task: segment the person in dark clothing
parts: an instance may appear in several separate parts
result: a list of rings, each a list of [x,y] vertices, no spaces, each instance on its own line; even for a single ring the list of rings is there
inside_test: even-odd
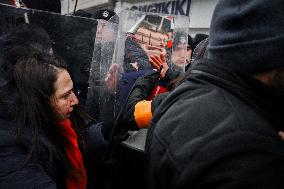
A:
[[[82,189],[86,184],[86,176],[82,160],[81,153],[78,147],[77,137],[70,124],[69,117],[74,105],[79,102],[71,90],[72,86],[72,82],[68,73],[65,69],[64,64],[52,58],[52,55],[43,56],[38,52],[31,49],[22,48],[18,49],[12,48],[3,54],[11,57],[21,50],[27,52],[14,62],[12,58],[4,59],[1,65],[2,70],[1,97],[1,136],[5,138],[1,142],[1,177],[0,182],[1,188],[26,188],[31,187],[46,188],[67,187],[78,186],[82,184]]]
[[[239,188],[281,188],[283,184],[284,156],[284,144],[277,133],[283,129],[283,105],[284,88],[283,82],[284,74],[283,53],[284,39],[283,35],[284,27],[283,1],[278,0],[274,1],[244,1],[220,0],[217,5],[212,19],[209,38],[208,59],[201,63],[194,65],[189,76],[185,82],[170,93],[155,112],[148,132],[145,149],[146,157],[146,174],[149,189],[166,188],[222,189]]]
[[[82,157],[87,152],[94,149],[94,144],[100,142],[95,135],[97,127],[93,126],[86,128],[84,122],[90,121],[80,115],[77,108],[78,100],[72,90],[73,84],[69,74],[66,70],[66,64],[62,61],[46,51],[50,46],[45,43],[41,44],[40,42],[48,41],[48,35],[44,35],[43,30],[35,28],[28,24],[28,28],[22,27],[17,28],[0,37],[0,126],[0,134],[1,138],[0,143],[1,148],[0,155],[0,188],[86,188],[87,179]],[[28,29],[35,33],[28,39],[22,34],[27,34]]]
[[[161,71],[156,71],[154,70],[147,73],[143,76],[138,78],[132,88],[126,101],[125,105],[122,110],[118,118],[118,125],[122,128],[119,128],[121,133],[126,133],[130,130],[137,130],[147,128],[152,117],[152,113],[153,109],[157,106],[156,98],[150,100],[149,98],[153,90],[158,83],[161,77]],[[114,131],[117,132],[119,131]]]

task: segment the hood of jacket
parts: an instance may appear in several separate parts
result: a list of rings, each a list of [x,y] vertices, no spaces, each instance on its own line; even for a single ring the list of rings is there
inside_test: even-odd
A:
[[[189,78],[193,77],[199,79],[205,80],[212,84],[225,90],[243,101],[253,108],[270,122],[274,125],[276,130],[284,130],[283,121],[283,115],[282,110],[284,106],[284,90],[279,90],[272,88],[253,78],[253,76],[248,76],[244,74],[238,73],[235,72],[221,63],[211,62],[205,59],[205,62],[198,64],[192,68],[192,74],[190,74]]]

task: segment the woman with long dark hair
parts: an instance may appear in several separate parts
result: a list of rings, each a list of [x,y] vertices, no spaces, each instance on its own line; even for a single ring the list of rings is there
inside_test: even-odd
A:
[[[72,90],[73,84],[64,62],[49,53],[44,52],[36,44],[32,45],[19,43],[13,43],[13,35],[0,38],[0,129],[0,188],[71,188],[82,189],[86,188],[87,178],[85,169],[83,164],[82,155],[79,148],[77,135],[71,124],[70,115],[74,107],[78,104],[78,100]]]

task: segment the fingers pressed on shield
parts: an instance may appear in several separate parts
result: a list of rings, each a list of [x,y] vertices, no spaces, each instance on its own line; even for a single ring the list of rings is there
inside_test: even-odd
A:
[[[163,63],[160,58],[159,56],[154,55],[153,58],[154,61],[160,65]]]
[[[160,58],[163,63],[166,63],[166,58],[164,54],[160,54]]]
[[[160,70],[160,67],[161,63],[157,58],[157,56],[151,56],[150,59],[150,63],[155,69]]]
[[[149,61],[151,65],[154,69],[155,69],[159,70],[159,66],[151,57]]]

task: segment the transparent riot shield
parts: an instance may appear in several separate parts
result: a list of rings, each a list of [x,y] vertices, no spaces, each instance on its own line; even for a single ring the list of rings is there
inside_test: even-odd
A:
[[[184,72],[186,67],[189,62],[190,56],[188,49],[188,38],[189,18],[182,16],[176,16],[156,14],[151,14],[142,12],[124,11],[120,16],[119,32],[118,35],[117,46],[114,58],[115,62],[120,62],[122,65],[123,71],[120,77],[117,88],[117,93],[119,104],[125,104],[130,91],[136,79],[153,69],[149,62],[150,57],[154,55],[158,56],[162,54],[166,57],[166,61],[170,69],[174,70],[176,72]],[[147,130],[139,130],[141,131],[128,132],[130,136],[123,144],[132,149],[142,152],[144,147]],[[166,90],[168,85],[165,81],[161,80],[155,84],[157,87],[153,89],[152,94],[156,95],[157,94],[164,91],[159,89],[165,88]],[[116,130],[125,130],[123,127]],[[149,97],[144,100],[151,100]]]
[[[94,48],[94,52],[93,57],[89,82],[89,87],[87,99],[87,107],[89,111],[98,121],[102,121],[106,124],[110,123],[111,124],[113,123],[118,111],[118,103],[116,93],[116,88],[119,75],[121,69],[119,63],[114,62],[113,58],[114,54],[115,46],[117,39],[118,24],[116,22],[102,20],[98,20],[98,23]]]
[[[134,11],[125,11],[120,14],[120,18],[118,36],[114,56],[114,61],[120,64],[123,70],[118,83],[117,90],[118,99],[121,109],[123,104],[125,104],[129,92],[136,79],[154,68],[149,62],[150,57],[154,55],[158,56],[163,55],[166,57],[166,61],[170,69],[183,73],[188,62],[187,57],[188,32],[189,24],[189,18],[182,16],[173,16],[156,14]],[[165,88],[166,88],[165,83],[161,82],[158,84]]]
[[[29,28],[29,32],[23,33],[21,38],[21,43],[28,42],[33,42],[32,45],[36,48],[41,48],[41,50],[46,50],[64,59],[68,66],[68,70],[74,83],[74,92],[79,97],[80,104],[84,105],[87,97],[89,74],[90,76],[90,69],[93,56],[95,37],[97,25],[97,20],[93,19],[70,16],[66,16],[58,14],[35,10],[18,8],[11,6],[0,4],[0,34],[2,35],[10,32],[8,30],[17,30],[20,34],[24,28]]]
[[[163,54],[167,56],[167,61],[170,67],[173,69],[183,70],[187,63],[186,60],[186,52],[183,51],[179,52],[179,59],[178,59],[172,55],[175,54],[176,49],[187,50],[182,46],[186,46],[188,41],[187,36],[189,25],[189,21],[188,17],[180,16],[174,16],[153,14],[134,11],[125,11],[119,16],[124,20],[120,22],[120,28],[121,36],[118,40],[117,45],[121,44],[125,44],[125,48],[119,48],[122,50],[117,54],[121,55],[114,57],[122,61],[123,59],[123,67],[126,73],[128,72],[152,68],[149,62],[149,57],[153,55],[158,55]],[[124,54],[124,57],[120,56]]]

